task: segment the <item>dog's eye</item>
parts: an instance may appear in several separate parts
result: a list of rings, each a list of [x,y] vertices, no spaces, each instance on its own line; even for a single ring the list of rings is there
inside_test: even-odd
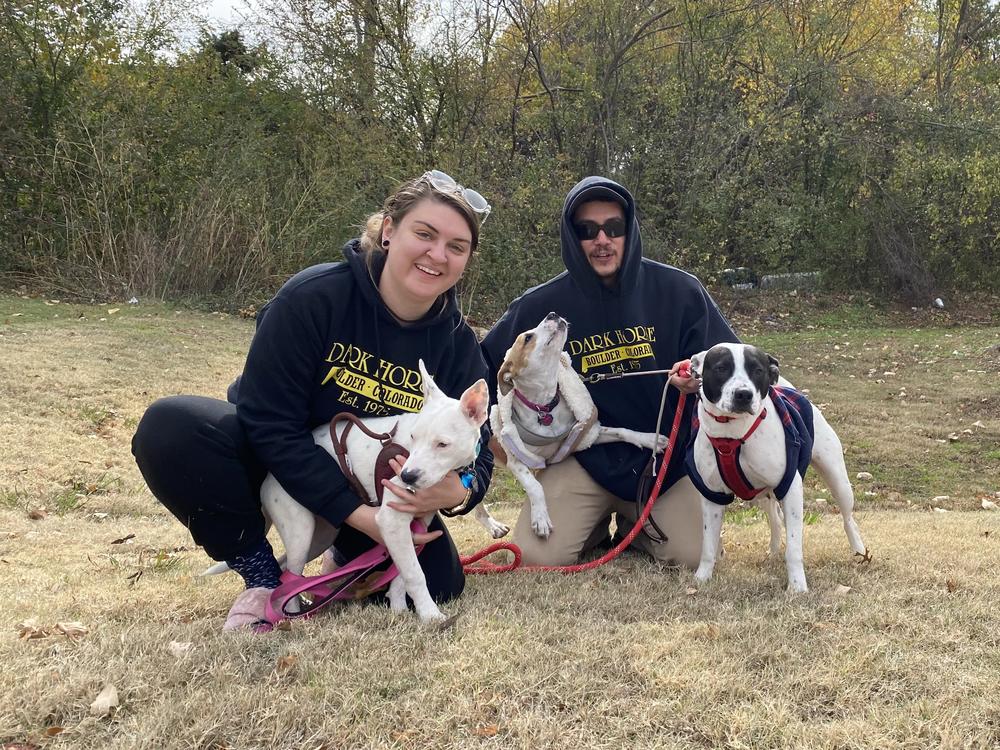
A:
[[[439,449],[444,449],[448,447],[450,443],[442,441],[439,441],[436,446]]]
[[[534,334],[532,333],[526,333],[524,339],[525,343],[529,342],[534,338]]]

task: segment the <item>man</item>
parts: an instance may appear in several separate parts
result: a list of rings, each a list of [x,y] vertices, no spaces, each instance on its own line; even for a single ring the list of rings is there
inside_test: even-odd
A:
[[[688,273],[644,258],[633,196],[624,187],[604,177],[587,177],[568,192],[561,220],[562,259],[568,270],[517,298],[481,343],[495,389],[497,371],[516,335],[534,326],[551,310],[570,321],[568,348],[574,369],[585,377],[595,373],[616,374],[665,369],[717,343],[738,340],[701,283]],[[575,563],[581,554],[606,539],[612,514],[617,514],[620,537],[632,528],[647,498],[637,498],[650,451],[620,442],[595,445],[541,471],[537,477],[545,491],[553,531],[547,539],[538,538],[531,528],[529,503],[522,508],[513,539],[521,547],[525,564],[562,565]],[[700,558],[702,527],[700,495],[683,472],[683,449],[689,430],[689,418],[684,420],[662,490],[652,513],[652,521],[633,543],[663,563],[696,568]],[[646,432],[654,430],[665,376],[656,375],[607,380],[587,386],[598,408],[600,424]],[[671,387],[658,432],[669,434],[680,391]],[[691,394],[697,385],[675,377],[672,382]]]

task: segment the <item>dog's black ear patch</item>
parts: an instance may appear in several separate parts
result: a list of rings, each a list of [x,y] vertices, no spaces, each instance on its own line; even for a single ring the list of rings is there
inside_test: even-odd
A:
[[[779,366],[779,362],[776,358],[767,353],[769,381],[771,385],[777,384],[780,375]]]
[[[776,382],[776,374],[772,377],[769,355],[755,346],[747,345],[744,348],[744,366],[746,373],[761,397],[766,396],[770,385]]]
[[[732,351],[728,348],[723,346],[715,346],[705,354],[701,370],[702,390],[706,399],[712,403],[716,403],[721,399],[723,386],[733,375],[735,368],[735,362]]]

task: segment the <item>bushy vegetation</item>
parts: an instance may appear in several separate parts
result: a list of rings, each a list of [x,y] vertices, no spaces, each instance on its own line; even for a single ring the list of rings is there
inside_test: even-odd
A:
[[[151,0],[138,10],[117,0],[5,0],[0,12],[0,271],[66,291],[114,298],[212,296],[238,306],[267,296],[285,275],[311,262],[338,258],[340,246],[397,182],[430,167],[442,168],[489,197],[494,209],[464,295],[469,313],[491,316],[522,290],[560,270],[557,216],[566,190],[584,174],[607,174],[630,186],[639,202],[648,254],[710,277],[726,266],[750,266],[756,271],[821,270],[827,283],[918,297],[955,286],[996,292],[1000,202],[1000,8],[990,0],[770,0],[741,4],[712,0],[671,2],[460,0],[442,9],[426,0],[258,0],[241,30],[203,28],[198,44],[179,44],[174,32],[187,17],[179,0]]]

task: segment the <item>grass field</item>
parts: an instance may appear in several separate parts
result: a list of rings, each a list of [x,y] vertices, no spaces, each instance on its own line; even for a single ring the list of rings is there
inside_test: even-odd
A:
[[[240,367],[254,326],[233,316],[150,305],[84,305],[0,295],[0,594],[6,604],[0,623],[0,748],[470,748],[991,748],[1000,746],[1000,584],[997,579],[1000,479],[1000,320],[990,308],[957,312],[875,308],[863,301],[802,299],[785,293],[724,304],[740,335],[779,356],[785,374],[820,404],[845,443],[850,473],[870,472],[872,480],[856,482],[859,523],[875,559],[869,567],[855,566],[837,516],[812,472],[807,479],[806,571],[811,593],[787,597],[783,562],[767,559],[767,523],[753,509],[736,509],[725,526],[726,554],[710,584],[695,588],[691,574],[663,570],[633,553],[579,577],[513,575],[470,578],[464,597],[445,608],[460,617],[452,629],[431,632],[378,607],[348,606],[267,636],[223,636],[218,629],[239,587],[234,577],[198,578],[208,559],[150,496],[132,462],[128,442],[146,404],[173,392],[220,396]],[[508,476],[499,474],[488,501],[496,516],[511,522],[520,498]],[[471,552],[488,542],[473,520],[450,523],[462,551]],[[117,690],[117,708],[90,709],[109,684]]]

